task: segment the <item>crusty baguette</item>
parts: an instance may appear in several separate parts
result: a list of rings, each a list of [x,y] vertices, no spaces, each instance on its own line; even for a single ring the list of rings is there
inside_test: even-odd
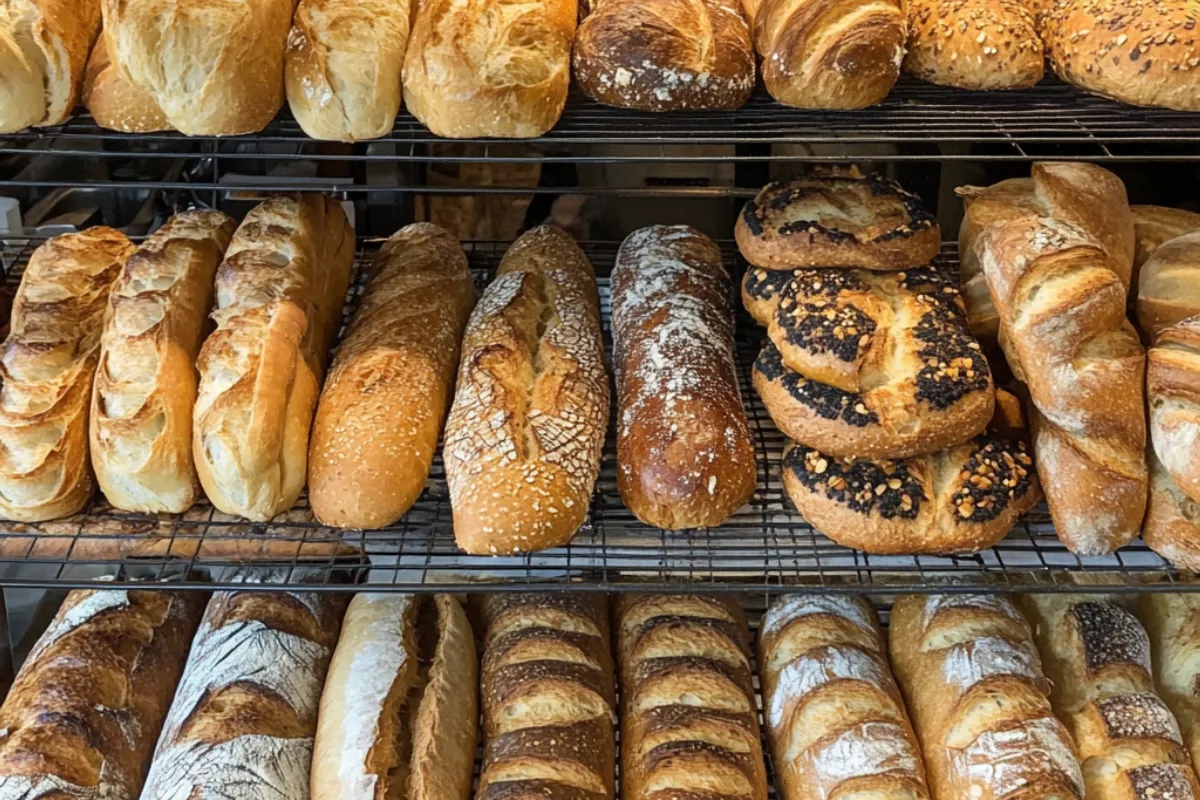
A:
[[[192,453],[192,416],[197,390],[195,363],[213,297],[213,278],[236,225],[232,219],[218,211],[189,211],[175,216],[146,240],[127,261],[110,294],[90,412],[91,459],[100,488],[114,507],[148,513],[183,512],[195,502],[199,489]]]
[[[758,643],[758,660],[763,686],[763,704],[782,800],[861,797],[873,800],[930,800],[918,745],[888,663],[883,635],[872,607],[863,598],[835,595],[791,595],[775,601],[764,617]]]
[[[1169,240],[1158,246],[1143,264],[1139,274],[1136,299],[1137,319],[1140,329],[1149,342],[1154,343],[1162,331],[1200,313],[1200,225],[1198,229]]]
[[[250,212],[236,232],[216,277],[216,329],[204,343],[196,363],[200,378],[194,417],[193,449],[200,481],[213,505],[224,512],[264,521],[291,507],[304,487],[309,434],[328,351],[332,344],[350,276],[354,250],[354,235],[339,204],[331,198],[307,194],[274,196]]]
[[[615,619],[621,691],[622,797],[626,800],[667,800],[699,794],[711,800],[766,800],[767,786],[749,656],[749,632],[746,618],[736,603],[719,597],[645,595],[632,593],[616,596]]]
[[[682,226],[656,226],[633,232],[620,246],[612,276],[612,319],[618,398],[618,486],[623,502],[645,523],[669,530],[720,525],[752,496],[757,476],[754,441],[740,395],[734,358],[734,324],[730,283],[718,246],[698,231]]]
[[[1157,692],[1169,707],[1180,726],[1183,744],[1189,751],[1193,768],[1200,764],[1200,593],[1152,593],[1141,596],[1137,609],[1140,620],[1147,630],[1151,647],[1151,660]]]
[[[376,528],[392,524],[408,510],[424,490],[450,400],[463,332],[477,296],[465,255],[456,241],[446,231],[425,222],[399,230],[384,244],[374,262],[370,282],[340,344],[320,400],[313,427],[308,466],[309,504],[322,523],[339,527]]]
[[[478,709],[478,666],[474,638],[464,611],[453,597],[357,593],[348,607],[321,697],[311,779],[311,800],[468,800],[477,739]]]
[[[1133,614],[1106,596],[1033,594],[1019,600],[1032,625],[1052,688],[1051,697],[1055,710],[1072,731],[1083,768],[1087,800],[1153,800],[1167,797],[1200,798],[1200,789],[1176,720],[1165,703],[1156,695],[1152,676],[1150,643],[1146,632]]]
[[[0,518],[36,523],[82,511],[95,490],[95,482],[88,454],[88,414],[109,291],[135,246],[119,231],[96,226],[81,233],[59,236],[39,246],[30,257],[13,302],[11,322],[0,363],[3,390],[0,394]]]
[[[187,658],[189,644],[199,621],[205,597],[202,593],[95,589],[70,592],[52,622],[29,653],[0,711],[0,798],[53,798],[57,800],[138,800],[157,737]]]
[[[609,386],[604,361],[597,290],[592,266],[569,234],[557,228],[539,227],[527,232],[511,246],[469,320],[464,339],[455,400],[446,426],[444,456],[457,544],[470,554],[500,554],[531,551],[566,544],[586,519],[609,417]]]
[[[545,797],[579,800],[608,800],[614,796],[614,682],[606,598],[597,594],[519,594],[499,593],[482,596],[482,614],[486,629],[482,669],[482,728],[485,752],[475,800],[520,800]]]
[[[1084,800],[1084,781],[1069,731],[1055,716],[1048,695],[1049,689],[1028,624],[1008,598],[1001,595],[916,595],[898,598],[890,616],[889,635],[892,663],[920,741],[934,800],[1052,800]]]
[[[1035,16],[1022,0],[906,0],[908,29],[907,50],[904,62],[905,72],[932,83],[970,90],[1002,90],[1027,88],[1039,83],[1044,73],[1044,45],[1037,31]]]
[[[112,62],[104,31],[101,31],[87,63],[83,89],[83,100],[95,123],[101,127],[126,133],[146,133],[170,130],[170,124],[153,98],[122,75],[119,66]]]

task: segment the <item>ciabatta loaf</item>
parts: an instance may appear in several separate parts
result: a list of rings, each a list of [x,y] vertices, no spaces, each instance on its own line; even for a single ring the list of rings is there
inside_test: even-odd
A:
[[[1139,618],[1147,630],[1151,647],[1151,660],[1157,692],[1166,703],[1179,723],[1183,742],[1190,754],[1193,767],[1200,763],[1200,596],[1193,593],[1147,593],[1140,598],[1137,609]]]
[[[918,78],[936,84],[971,90],[1002,90],[1027,88],[1039,83],[1044,73],[1044,45],[1038,33],[1035,17],[1025,0],[908,0],[906,6],[908,27],[907,50],[904,62],[904,71]]]

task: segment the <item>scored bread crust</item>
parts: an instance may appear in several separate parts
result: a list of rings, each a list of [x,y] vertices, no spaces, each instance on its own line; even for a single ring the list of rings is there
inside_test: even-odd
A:
[[[904,62],[904,71],[930,83],[970,90],[1006,90],[1032,87],[1043,78],[1045,64],[1044,45],[1038,33],[1035,17],[1025,0],[908,0],[906,5],[908,28],[907,51]]]
[[[154,98],[121,75],[119,66],[112,63],[106,36],[102,29],[93,49],[86,68],[83,90],[83,101],[96,124],[103,128],[128,133],[148,133],[170,130],[171,126]]]

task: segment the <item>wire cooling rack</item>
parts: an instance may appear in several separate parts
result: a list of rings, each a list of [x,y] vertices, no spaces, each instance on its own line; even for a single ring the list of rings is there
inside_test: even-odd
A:
[[[784,441],[751,386],[751,366],[761,343],[761,333],[745,318],[739,320],[737,347],[741,386],[758,449],[759,477],[754,498],[719,528],[678,532],[659,531],[639,523],[622,504],[616,488],[615,438],[610,429],[601,473],[587,522],[568,546],[523,556],[479,557],[464,555],[455,548],[448,494],[441,459],[435,461],[426,492],[404,518],[385,530],[335,532],[316,523],[303,498],[292,511],[264,525],[222,515],[204,503],[183,515],[150,516],[117,511],[98,498],[81,516],[34,526],[0,522],[0,585],[85,585],[98,573],[115,579],[118,585],[151,578],[191,589],[227,585],[225,574],[244,560],[237,554],[256,557],[242,572],[257,573],[263,587],[299,582],[338,591],[348,583],[368,583],[380,591],[600,589],[777,592],[791,588],[879,593],[992,589],[1053,591],[1075,589],[1081,583],[1111,591],[1183,590],[1189,583],[1139,541],[1110,557],[1082,558],[1069,553],[1055,535],[1044,505],[1034,510],[998,545],[979,554],[962,556],[872,556],[837,545],[807,524],[786,499],[779,470]],[[502,243],[468,243],[470,260],[481,285],[492,275],[506,247]],[[16,283],[35,242],[11,240],[1,252],[10,288]],[[609,273],[619,242],[593,242],[583,246],[601,275]],[[608,279],[600,279],[605,333],[608,338]],[[362,243],[356,276],[373,251],[374,243]],[[357,276],[345,313],[351,314],[362,287]],[[727,264],[736,263],[733,244],[724,242]],[[942,257],[955,261],[953,245]]]

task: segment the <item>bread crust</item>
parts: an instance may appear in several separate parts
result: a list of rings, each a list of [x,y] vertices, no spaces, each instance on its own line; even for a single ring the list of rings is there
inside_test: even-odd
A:
[[[121,75],[119,66],[112,63],[105,33],[101,31],[87,64],[83,89],[83,101],[96,124],[100,127],[125,133],[148,133],[170,130],[171,126],[155,100],[150,95]]]
[[[1197,647],[1200,642],[1200,596],[1190,593],[1168,594],[1146,593],[1139,598],[1136,611],[1149,636],[1155,685],[1158,693],[1166,703],[1179,723],[1184,745],[1190,753],[1193,766],[1200,762],[1200,699],[1197,695],[1197,689],[1200,685],[1200,671],[1197,667]]]
[[[1149,454],[1150,488],[1146,515],[1142,529],[1143,542],[1153,551],[1170,562],[1178,569],[1200,572],[1200,506],[1182,491],[1155,455]]]
[[[1143,264],[1140,271],[1136,302],[1138,326],[1149,341],[1155,342],[1170,329],[1177,328],[1190,318],[1200,314],[1200,290],[1197,286],[1197,277],[1200,272],[1200,225],[1196,230],[1173,238],[1159,245]]]
[[[1200,231],[1200,214],[1187,210],[1151,205],[1132,205],[1130,209],[1133,217],[1135,230],[1135,253],[1132,286],[1139,286],[1139,275],[1143,266],[1156,250],[1168,241],[1185,234]]]
[[[908,28],[907,51],[904,62],[904,71],[930,83],[970,90],[1010,90],[1032,87],[1042,79],[1044,72],[1044,45],[1037,31],[1035,16],[1022,0],[908,0],[906,5]]]
[[[1197,406],[1200,402],[1200,318],[1194,317],[1160,331],[1155,344],[1148,352],[1147,387],[1151,444],[1158,459],[1180,490],[1194,501],[1200,501],[1200,454],[1197,450],[1197,442],[1200,437],[1200,418],[1197,414]]]

